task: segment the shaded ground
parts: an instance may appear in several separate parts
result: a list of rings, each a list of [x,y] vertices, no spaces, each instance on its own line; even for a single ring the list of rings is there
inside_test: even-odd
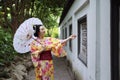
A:
[[[55,76],[54,74],[55,80],[74,80],[72,76],[70,71],[68,71],[68,69],[65,58],[59,58],[53,57],[54,64],[55,72]],[[29,73],[27,79],[28,80],[35,80],[35,74],[33,68]]]

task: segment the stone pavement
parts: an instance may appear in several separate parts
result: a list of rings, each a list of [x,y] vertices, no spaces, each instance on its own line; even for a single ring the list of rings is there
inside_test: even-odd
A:
[[[68,70],[67,63],[65,58],[59,58],[53,57],[54,65],[55,73],[54,78],[55,76],[55,80],[74,80],[71,74],[70,70]]]
[[[61,58],[53,57],[54,65],[55,72],[53,73],[55,73],[54,78],[55,76],[55,80],[74,80],[71,74],[70,70],[68,70],[67,63],[66,64],[66,59],[65,58]],[[35,80],[35,77],[34,70],[32,70],[29,72],[28,79],[29,80]]]

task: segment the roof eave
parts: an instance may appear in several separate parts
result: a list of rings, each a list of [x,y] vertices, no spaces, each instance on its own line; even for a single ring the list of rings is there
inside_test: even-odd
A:
[[[72,5],[75,0],[68,0],[66,3],[61,16],[60,19],[59,26],[61,24],[68,12]]]

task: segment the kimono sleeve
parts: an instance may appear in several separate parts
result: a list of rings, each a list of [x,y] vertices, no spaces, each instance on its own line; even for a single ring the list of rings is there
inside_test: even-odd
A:
[[[40,53],[43,49],[41,45],[35,41],[34,41],[30,44],[31,54],[32,61],[35,67],[38,65],[38,61],[40,54],[39,56]]]
[[[61,40],[55,38],[51,38],[52,44],[52,54],[58,57],[62,57],[66,56],[66,53],[64,49],[63,50],[64,44],[61,43]]]

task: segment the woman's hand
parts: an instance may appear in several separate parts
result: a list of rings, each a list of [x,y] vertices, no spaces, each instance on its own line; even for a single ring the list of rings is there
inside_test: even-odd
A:
[[[61,40],[61,43],[65,44],[65,43],[71,39],[72,39],[72,40],[76,38],[76,35],[72,35],[67,38],[68,39]]]
[[[73,39],[77,38],[76,37],[76,35],[72,35],[68,38]]]
[[[42,42],[38,42],[41,44],[42,50],[43,51],[45,51],[47,46]]]
[[[46,49],[46,45],[42,44],[43,51],[47,50]]]

